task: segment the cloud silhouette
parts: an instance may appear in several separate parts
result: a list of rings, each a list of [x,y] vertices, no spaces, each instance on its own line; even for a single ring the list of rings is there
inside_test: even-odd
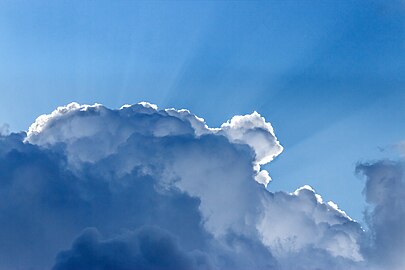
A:
[[[270,179],[267,172],[260,168],[282,152],[282,147],[278,141],[270,124],[256,112],[243,116],[236,116],[218,128],[209,128],[202,119],[185,110],[168,109],[160,111],[155,105],[144,102],[112,110],[98,104],[90,106],[73,103],[59,108],[50,114],[39,117],[27,132],[0,135],[0,269],[275,269],[279,270],[342,269],[369,269],[383,265],[394,259],[393,266],[403,265],[399,255],[403,251],[402,238],[393,238],[404,233],[403,218],[404,205],[401,167],[391,174],[395,184],[387,184],[373,176],[388,165],[359,165],[358,170],[367,175],[366,200],[375,207],[369,212],[370,230],[366,232],[332,202],[326,202],[308,185],[291,192],[269,192],[265,187]],[[386,260],[375,260],[379,254],[384,254]],[[393,246],[386,247],[392,240],[397,240]],[[396,210],[396,218],[389,217]]]

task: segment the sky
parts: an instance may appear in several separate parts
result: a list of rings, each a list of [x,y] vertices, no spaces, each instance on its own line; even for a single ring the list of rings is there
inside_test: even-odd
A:
[[[161,108],[187,109],[197,116],[204,118],[209,127],[218,127],[235,115],[246,115],[256,111],[270,123],[283,150],[270,164],[262,164],[273,180],[266,187],[271,192],[281,191],[292,192],[303,185],[309,185],[327,201],[331,200],[364,227],[368,226],[363,214],[367,203],[364,187],[367,180],[355,171],[359,164],[386,159],[398,160],[403,152],[405,107],[405,2],[399,1],[144,1],[0,1],[0,128],[13,132],[26,131],[39,115],[51,113],[57,107],[71,103],[88,104],[100,103],[111,109],[118,109],[124,104],[135,104],[142,101],[151,102]]]

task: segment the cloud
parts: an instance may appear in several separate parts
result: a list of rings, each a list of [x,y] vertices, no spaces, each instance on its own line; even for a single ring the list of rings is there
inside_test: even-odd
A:
[[[9,134],[10,133],[9,129],[9,125],[7,124],[2,124],[4,125],[0,125],[0,136],[4,135],[2,136],[4,136]]]
[[[86,229],[74,242],[70,250],[61,252],[56,259],[56,263],[52,269],[57,270],[82,269],[92,269],[107,270],[112,269],[119,270],[136,269],[165,270],[212,269],[207,256],[197,250],[188,253],[181,250],[173,236],[169,233],[158,228],[150,227],[142,227],[135,232],[127,233],[122,236],[107,240],[102,240],[98,231],[93,228]]]
[[[362,234],[362,229],[345,214],[329,204],[324,203],[319,195],[308,185],[299,189],[292,194],[288,194],[283,192],[277,192],[272,196],[268,196],[265,204],[264,217],[259,225],[263,238],[264,243],[270,247],[274,254],[278,254],[281,257],[289,257],[293,254],[297,254],[310,247],[317,249],[321,252],[327,252],[334,257],[341,257],[356,262],[363,261],[358,242]],[[333,269],[331,265],[328,269]]]
[[[210,128],[205,124],[203,119],[191,114],[188,110],[181,110],[169,109],[158,111],[157,106],[146,102],[142,102],[133,106],[123,105],[120,110],[110,110],[97,103],[92,106],[73,103],[57,108],[52,114],[39,116],[29,129],[26,141],[42,146],[53,145],[59,142],[66,143],[72,162],[95,161],[115,152],[117,147],[135,133],[142,133],[148,136],[163,137],[167,136],[192,135],[198,136],[211,134],[216,135],[223,135],[233,143],[248,144],[255,153],[254,161],[257,181],[266,185],[271,180],[266,171],[260,170],[260,166],[269,162],[275,157],[281,153],[283,149],[276,137],[270,123],[265,122],[265,119],[255,112],[250,115],[236,116],[218,128]],[[85,146],[87,140],[96,138],[101,145],[95,145],[96,149]],[[63,125],[57,125],[63,121]]]
[[[373,163],[359,164],[356,171],[365,175],[366,179],[366,185],[364,189],[364,193],[367,201],[372,207],[366,211],[366,219],[370,230],[365,248],[365,253],[373,263],[378,265],[382,269],[390,269],[399,270],[404,268],[405,264],[405,259],[403,255],[405,254],[405,194],[404,171],[404,163],[386,160]]]
[[[326,202],[308,185],[291,192],[269,192],[265,187],[269,180],[268,173],[260,168],[282,152],[282,148],[275,135],[272,126],[256,112],[243,116],[236,116],[218,128],[209,128],[204,121],[187,110],[166,109],[161,111],[154,105],[145,102],[112,110],[98,104],[90,106],[74,103],[58,108],[49,115],[40,116],[26,133],[0,135],[0,240],[0,269],[136,269],[274,269],[278,270],[345,269],[369,269],[377,251],[375,246],[384,244],[382,240],[370,243],[370,233],[364,232],[360,225],[349,217],[332,202]],[[381,203],[381,194],[371,195],[365,193],[370,204]],[[370,226],[377,236],[379,228]],[[366,185],[371,194],[376,193]],[[381,218],[382,224],[388,215]]]

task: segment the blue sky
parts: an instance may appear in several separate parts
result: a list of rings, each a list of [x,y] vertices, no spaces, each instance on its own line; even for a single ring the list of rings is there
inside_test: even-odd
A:
[[[1,1],[0,9],[0,123],[7,123],[13,131],[26,130],[38,115],[52,111],[55,107],[73,101],[92,104],[98,102],[115,109],[125,103],[136,103],[143,100],[155,103],[160,107],[187,108],[205,119],[210,126],[217,126],[234,115],[257,111],[273,124],[277,135],[285,150],[268,168],[274,181],[268,189],[292,191],[304,184],[310,184],[327,200],[333,200],[356,219],[361,219],[363,206],[362,189],[364,183],[353,173],[357,162],[397,156],[394,146],[404,139],[405,95],[405,3],[398,1],[318,1],[212,2],[64,1]]]

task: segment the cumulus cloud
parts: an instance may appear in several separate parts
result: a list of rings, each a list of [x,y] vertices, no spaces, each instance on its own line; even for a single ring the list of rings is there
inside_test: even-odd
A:
[[[309,247],[315,248],[322,252],[326,251],[334,257],[340,257],[356,262],[363,261],[358,241],[362,233],[361,228],[346,215],[333,206],[324,203],[319,195],[309,186],[304,186],[296,191],[292,194],[281,192],[276,193],[272,196],[266,196],[267,200],[265,204],[264,217],[259,225],[263,238],[264,243],[270,247],[274,254],[278,254],[282,257],[290,259],[291,254],[299,253]],[[298,265],[294,269],[300,269]],[[332,265],[328,269],[333,269]],[[275,219],[275,217],[284,217],[280,218]]]
[[[89,106],[74,103],[58,108],[49,115],[40,116],[26,132],[0,136],[0,257],[0,269],[272,269],[280,270],[345,269],[366,269],[377,264],[372,260],[386,241],[367,233],[333,202],[326,202],[308,185],[291,192],[269,192],[265,187],[271,177],[259,167],[269,162],[283,151],[270,123],[256,112],[243,116],[236,116],[217,128],[209,128],[203,119],[186,110],[167,109],[159,110],[156,105],[143,102],[113,110],[98,104]],[[389,215],[385,213],[376,215],[377,206],[370,214],[373,235],[378,236]],[[386,195],[367,184],[366,196],[370,204],[385,205]],[[402,252],[399,243],[389,254]],[[392,220],[398,227],[403,220]],[[404,205],[398,194],[397,204]],[[358,168],[365,172],[368,167]],[[391,234],[401,232],[399,228]]]
[[[255,154],[254,161],[254,166],[256,174],[256,180],[260,183],[267,185],[271,178],[266,170],[260,170],[260,166],[269,162],[275,157],[281,153],[283,149],[276,137],[270,123],[265,122],[265,119],[255,112],[250,115],[236,116],[218,128],[208,128],[203,119],[191,114],[188,110],[181,110],[169,109],[158,111],[157,106],[146,102],[142,102],[133,106],[125,105],[119,110],[109,110],[98,103],[92,106],[73,103],[58,108],[50,114],[40,116],[29,128],[26,141],[42,146],[53,145],[63,142],[67,144],[71,162],[96,161],[115,152],[117,147],[135,133],[141,133],[145,135],[158,137],[188,135],[200,136],[210,134],[223,135],[232,142],[249,145]],[[101,145],[94,145],[96,149],[83,146],[87,141],[96,137]],[[57,124],[63,122],[62,126]]]

